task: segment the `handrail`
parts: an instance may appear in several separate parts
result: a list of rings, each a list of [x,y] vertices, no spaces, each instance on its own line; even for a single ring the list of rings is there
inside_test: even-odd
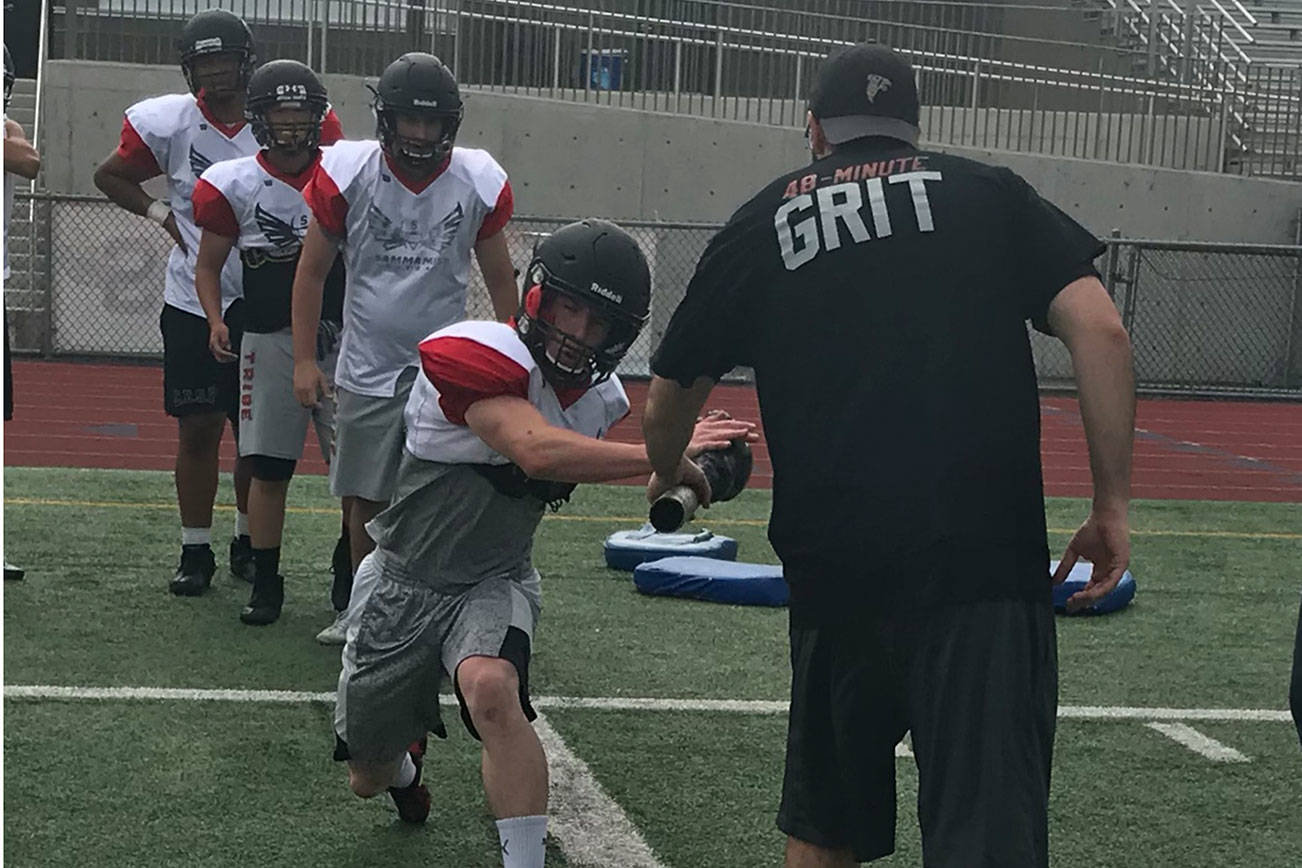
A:
[[[1208,0],[1211,6],[1217,9],[1234,27],[1243,37],[1245,42],[1251,43],[1255,41],[1254,37],[1245,30],[1238,22],[1220,3],[1219,0]],[[1256,23],[1255,18],[1252,23]]]

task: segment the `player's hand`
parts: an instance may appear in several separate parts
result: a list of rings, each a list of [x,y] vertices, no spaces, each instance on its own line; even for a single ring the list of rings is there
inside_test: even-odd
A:
[[[314,360],[296,362],[293,376],[294,392],[297,399],[304,407],[312,408],[318,406],[321,399],[331,394],[329,382]]]
[[[759,438],[755,423],[733,419],[725,410],[711,410],[697,420],[692,437],[685,451],[687,457],[694,458],[707,451],[727,448],[733,440],[742,439],[749,443],[756,442]]]
[[[209,347],[215,359],[221,363],[230,363],[237,360],[238,355],[233,351],[230,340],[229,327],[223,322],[210,325],[210,332]]]
[[[1073,612],[1094,605],[1116,587],[1128,566],[1130,551],[1128,519],[1124,510],[1113,514],[1095,510],[1084,522],[1068,544],[1052,580],[1055,585],[1062,583],[1078,560],[1083,559],[1092,564],[1092,575],[1084,588],[1070,597],[1067,602],[1067,610]]]
[[[661,496],[678,485],[685,485],[693,490],[701,507],[705,508],[709,506],[711,495],[710,485],[701,468],[685,456],[673,477],[663,477],[653,473],[648,483],[647,492],[648,502],[653,503]]]
[[[184,254],[188,254],[188,249],[178,229],[174,213],[169,213],[163,224],[164,228]]]

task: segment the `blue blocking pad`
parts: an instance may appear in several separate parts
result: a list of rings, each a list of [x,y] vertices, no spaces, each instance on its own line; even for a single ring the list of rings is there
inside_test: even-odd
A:
[[[1136,594],[1136,583],[1131,573],[1127,570],[1114,590],[1092,606],[1071,614],[1086,614],[1091,615],[1106,614],[1120,610],[1130,604]],[[1054,610],[1060,614],[1067,614],[1066,606],[1068,598],[1085,587],[1090,577],[1093,567],[1091,563],[1081,561],[1074,566],[1062,584],[1053,587],[1052,594]],[[1050,566],[1050,575],[1057,569],[1059,561],[1051,561]]]
[[[690,533],[658,533],[648,524],[641,529],[616,532],[606,539],[604,545],[605,560],[609,568],[630,571],[642,563],[672,556],[691,556],[730,561],[735,560],[738,550],[737,542],[729,537],[717,536],[706,530]]]
[[[634,571],[634,584],[644,594],[678,597],[739,605],[786,606],[788,599],[788,588],[784,580],[781,566],[721,561],[703,557],[675,556],[641,564]]]

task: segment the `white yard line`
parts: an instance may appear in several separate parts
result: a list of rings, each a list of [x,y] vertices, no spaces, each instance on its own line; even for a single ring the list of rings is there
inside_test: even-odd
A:
[[[4,697],[10,699],[216,701],[266,703],[334,703],[334,692],[138,687],[95,687],[36,685],[4,685]],[[786,713],[788,706],[787,700],[736,700],[659,698],[538,696],[531,702],[538,709],[579,709],[657,711],[701,711],[775,715]],[[1059,706],[1059,719],[1171,721],[1257,721],[1291,723],[1293,719],[1287,710],[1260,709],[1082,706]],[[443,696],[444,704],[455,705],[454,697]]]
[[[1216,762],[1250,762],[1249,757],[1183,723],[1148,722],[1146,726],[1168,737],[1192,751]]]
[[[564,853],[568,864],[577,868],[603,868],[608,865],[623,868],[664,868],[638,830],[617,802],[606,793],[588,767],[540,714],[533,724],[547,755],[549,778],[549,833],[556,839]]]

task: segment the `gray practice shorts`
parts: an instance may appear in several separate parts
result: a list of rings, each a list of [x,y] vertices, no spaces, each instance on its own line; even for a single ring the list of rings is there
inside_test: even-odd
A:
[[[245,332],[241,345],[240,374],[240,427],[239,450],[241,456],[260,455],[296,461],[301,458],[309,420],[313,423],[323,458],[328,464],[331,460],[334,436],[335,408],[333,398],[323,398],[319,406],[313,409],[303,407],[295,397],[293,389],[294,362],[291,329],[285,329],[272,333]],[[319,363],[328,379],[335,366],[335,356]]]
[[[536,570],[524,581],[490,577],[464,589],[440,590],[414,580],[381,548],[364,558],[355,578],[336,700],[334,727],[344,752],[335,758],[377,763],[397,759],[412,742],[430,732],[446,735],[439,711],[439,692],[445,674],[455,675],[459,663],[471,656],[501,657],[514,663],[520,678],[521,707],[531,720],[535,715],[526,696],[528,655],[541,604],[540,582]],[[463,705],[462,717],[475,735]]]
[[[394,397],[378,397],[362,395],[340,388],[336,388],[335,459],[331,469],[331,493],[338,497],[352,496],[387,504],[395,491],[398,471],[405,439],[404,410],[416,373],[416,368],[409,368],[399,377]]]

